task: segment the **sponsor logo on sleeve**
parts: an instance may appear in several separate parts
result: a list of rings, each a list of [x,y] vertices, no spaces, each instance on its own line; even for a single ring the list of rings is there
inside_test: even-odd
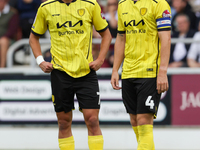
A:
[[[101,12],[101,16],[104,20],[105,18],[105,16],[102,10]]]
[[[171,18],[171,14],[170,14],[169,10],[165,10],[162,15],[163,18]]]

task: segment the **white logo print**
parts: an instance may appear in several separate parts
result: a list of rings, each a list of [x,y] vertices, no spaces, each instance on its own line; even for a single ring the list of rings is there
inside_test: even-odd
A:
[[[145,103],[146,106],[150,106],[150,109],[153,109],[154,107],[154,100],[151,100],[152,96],[148,96],[148,97]]]
[[[99,98],[98,105],[100,105],[100,92],[97,92],[97,95],[99,95]]]

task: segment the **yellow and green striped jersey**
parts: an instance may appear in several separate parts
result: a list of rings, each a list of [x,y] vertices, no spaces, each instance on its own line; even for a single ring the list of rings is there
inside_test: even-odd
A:
[[[160,44],[158,34],[159,31],[167,30],[171,30],[171,19],[170,21],[171,16],[170,12],[171,12],[170,8],[168,4],[165,0],[139,0],[135,3],[134,0],[120,0],[118,8],[118,33],[126,34],[125,52],[125,56],[123,66],[122,79],[129,78],[149,78],[156,77],[160,63]]]
[[[48,0],[40,5],[34,23],[32,27],[32,33],[39,36],[43,35],[46,31],[48,29],[50,33],[51,39],[51,49],[52,59],[51,64],[52,62],[54,68],[59,70],[64,71],[72,77],[76,78],[84,76],[90,72],[89,63],[93,61],[92,52],[92,30],[94,25],[95,29],[99,32],[105,31],[108,26],[106,20],[101,17],[101,9],[96,0],[73,0],[70,4],[65,3],[61,0]]]

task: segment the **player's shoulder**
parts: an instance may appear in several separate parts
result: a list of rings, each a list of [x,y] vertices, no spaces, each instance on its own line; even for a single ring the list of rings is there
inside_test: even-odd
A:
[[[123,4],[128,1],[126,0],[120,0],[119,3],[119,5]]]
[[[95,0],[80,0],[80,1],[93,5],[94,5],[98,2]]]
[[[58,0],[47,0],[41,4],[41,7],[47,6],[54,3],[58,2]]]
[[[151,3],[157,4],[161,3],[164,4],[164,3],[168,4],[169,3],[165,0],[150,0],[153,2]]]

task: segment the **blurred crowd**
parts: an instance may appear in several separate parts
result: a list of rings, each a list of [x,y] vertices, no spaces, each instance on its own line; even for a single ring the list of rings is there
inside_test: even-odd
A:
[[[42,2],[47,0],[0,0],[0,68],[6,67],[6,57],[7,51],[10,45],[16,41],[23,38],[29,38],[30,31],[38,8]],[[172,19],[171,17],[172,27],[172,38],[177,38],[181,39],[188,38],[193,38],[196,40],[200,40],[200,0],[167,0],[171,7]],[[182,42],[180,42],[171,45],[171,53],[169,67],[200,67],[200,43],[196,43],[186,44]],[[117,17],[118,0],[97,0],[100,5],[102,9],[102,16],[107,20],[112,37],[116,39],[117,31],[117,27],[118,15]],[[102,67],[112,67],[113,65],[114,45],[111,45],[105,61]],[[93,56],[95,60],[99,54],[100,45],[96,44],[93,44]],[[100,38],[100,34],[93,29],[93,38]],[[49,52],[45,55],[45,59],[50,61],[50,54]]]

